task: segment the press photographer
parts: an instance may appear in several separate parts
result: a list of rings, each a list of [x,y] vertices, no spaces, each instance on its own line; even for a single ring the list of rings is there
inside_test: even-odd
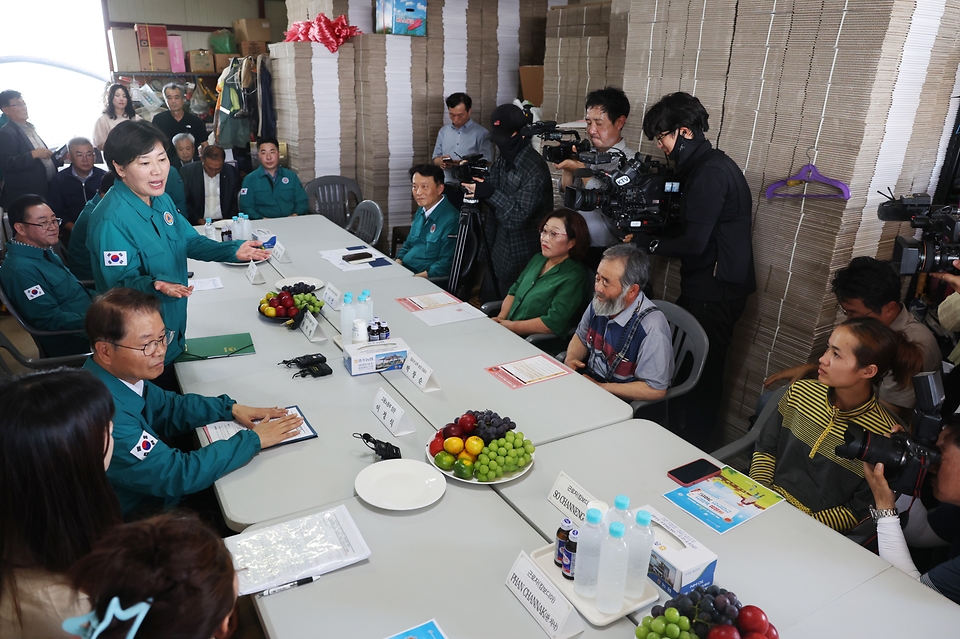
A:
[[[753,260],[751,229],[752,198],[744,175],[734,161],[711,145],[704,135],[709,129],[707,112],[698,98],[679,91],[665,96],[648,110],[643,119],[643,134],[656,142],[676,168],[676,177],[680,185],[679,208],[685,232],[675,238],[655,238],[645,234],[635,234],[631,240],[653,253],[680,258],[681,294],[676,303],[694,315],[706,332],[709,340],[709,350],[700,382],[681,405],[670,411],[680,422],[672,425],[688,441],[708,450],[718,419],[725,362],[735,324],[744,310],[747,297],[756,290]]]
[[[622,90],[612,87],[607,87],[588,94],[585,101],[585,113],[584,118],[587,124],[587,135],[590,143],[596,151],[605,152],[615,149],[632,158],[635,152],[627,146],[621,134],[630,112],[630,102]],[[586,262],[589,266],[596,267],[602,257],[603,249],[619,241],[611,231],[608,220],[595,207],[587,210],[579,209],[589,228],[591,243]],[[599,189],[604,185],[595,177],[576,177],[575,172],[587,167],[584,163],[571,157],[553,165],[563,171],[557,187],[562,194],[567,186],[581,186],[585,189],[594,190]],[[589,167],[596,169],[612,169],[617,167],[619,158],[615,158],[610,162]],[[578,152],[589,150],[585,148],[577,148]]]
[[[528,122],[522,109],[511,104],[502,104],[494,110],[491,117],[491,138],[498,148],[499,156],[491,167],[489,179],[474,178],[473,183],[461,183],[465,194],[486,201],[490,211],[485,217],[485,232],[490,245],[490,260],[485,271],[481,292],[482,302],[503,299],[532,256],[540,250],[540,233],[539,222],[552,208],[552,187],[548,168],[542,156],[531,147],[529,140],[521,131]]]

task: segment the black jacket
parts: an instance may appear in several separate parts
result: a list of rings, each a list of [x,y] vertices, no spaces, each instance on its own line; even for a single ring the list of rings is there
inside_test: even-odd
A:
[[[187,208],[185,212],[188,220],[193,225],[204,224],[205,197],[204,188],[204,174],[202,162],[193,162],[181,167],[180,172],[186,197]],[[238,194],[240,186],[240,180],[239,171],[233,166],[225,162],[219,175],[220,183],[220,202],[223,219],[228,219],[238,214]]]
[[[91,174],[85,182],[81,182],[74,175],[71,167],[67,167],[56,174],[49,184],[47,196],[48,203],[55,214],[66,222],[75,223],[80,213],[84,207],[98,192],[105,171],[97,167],[93,167]]]
[[[703,301],[726,301],[744,298],[756,290],[751,232],[752,198],[746,179],[736,163],[721,151],[714,149],[707,139],[681,140],[677,141],[688,148],[681,150],[677,170],[681,191],[680,210],[686,229],[681,236],[660,241],[655,253],[681,259],[681,295]]]
[[[18,125],[11,120],[0,129],[0,170],[2,170],[4,182],[0,195],[0,207],[6,208],[19,197],[26,194],[35,194],[46,197],[48,189],[47,173],[42,161],[31,156],[33,146]]]

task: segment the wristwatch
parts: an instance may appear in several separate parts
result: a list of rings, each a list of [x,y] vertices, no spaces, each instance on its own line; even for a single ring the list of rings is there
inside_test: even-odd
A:
[[[659,245],[659,239],[654,239],[650,241],[648,248],[648,253],[652,254],[655,253]]]
[[[869,512],[874,522],[877,522],[880,518],[896,517],[900,516],[896,508],[886,509],[876,509],[871,506],[869,508]]]

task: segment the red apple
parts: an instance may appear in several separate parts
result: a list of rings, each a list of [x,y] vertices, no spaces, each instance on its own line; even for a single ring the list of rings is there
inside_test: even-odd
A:
[[[456,422],[463,430],[467,435],[471,434],[475,429],[477,422],[476,417],[466,412],[464,415],[460,416]]]
[[[444,434],[444,438],[455,437],[464,438],[464,432],[462,427],[457,424],[449,423],[442,429]]]
[[[279,317],[287,317],[287,308],[281,305],[276,307],[276,316]]]
[[[707,636],[707,639],[741,639],[741,636],[736,627],[728,625],[714,625],[710,630]]]
[[[289,308],[296,306],[294,301],[291,297],[287,297],[282,300],[281,303],[284,307]]]
[[[773,624],[769,624],[766,632],[764,636],[768,639],[780,639],[779,633]]]
[[[299,312],[300,309],[299,309],[294,306],[295,307],[289,307],[287,310],[287,317],[292,318],[296,316]]]
[[[440,451],[444,450],[443,443],[444,445],[444,440],[434,438],[430,443],[429,448],[429,452],[431,456],[437,455]]]
[[[765,634],[769,626],[769,621],[766,615],[759,607],[748,605],[742,608],[739,613],[736,620],[736,625],[739,630],[745,633],[753,632],[760,634]]]
[[[742,639],[768,639],[766,635],[753,632],[752,632],[742,635]]]
[[[272,307],[276,308],[280,306],[280,302],[279,298],[275,297],[268,300],[268,304]]]

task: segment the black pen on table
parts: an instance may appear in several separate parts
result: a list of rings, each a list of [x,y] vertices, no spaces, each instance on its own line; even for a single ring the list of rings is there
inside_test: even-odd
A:
[[[263,597],[279,593],[299,586],[308,584],[318,580],[321,576],[315,576],[311,577],[307,577],[272,588],[266,590],[259,594],[258,597]]]

